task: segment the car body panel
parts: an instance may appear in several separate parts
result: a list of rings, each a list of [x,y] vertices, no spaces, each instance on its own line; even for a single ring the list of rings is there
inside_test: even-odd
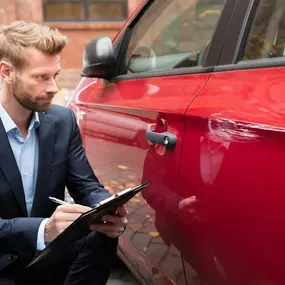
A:
[[[181,160],[179,188],[179,216],[183,234],[183,252],[188,284],[196,284],[197,279],[208,284],[285,284],[285,276],[283,266],[283,259],[285,252],[284,240],[285,236],[284,225],[285,221],[284,192],[285,130],[285,105],[284,84],[285,67],[222,72],[212,74],[207,84],[192,103],[186,114],[186,128]]]
[[[88,100],[84,138],[87,156],[96,174],[107,189],[114,193],[145,181],[150,182],[150,186],[144,190],[127,204],[129,212],[129,224],[125,235],[120,238],[120,253],[136,269],[138,276],[147,283],[158,284],[185,284],[183,269],[178,242],[174,245],[171,241],[173,234],[177,232],[177,188],[180,156],[184,131],[184,114],[190,102],[196,95],[208,79],[209,74],[202,74],[133,80],[128,80],[117,82],[97,82],[97,86]],[[145,137],[146,130],[154,130],[158,132],[169,131],[177,136],[177,143],[174,150],[168,150],[162,146],[149,144]]]

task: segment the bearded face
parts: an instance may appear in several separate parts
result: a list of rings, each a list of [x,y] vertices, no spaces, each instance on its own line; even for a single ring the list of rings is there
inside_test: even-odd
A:
[[[46,112],[49,108],[55,95],[57,94],[58,90],[56,82],[56,78],[60,70],[60,55],[48,55],[36,49],[30,49],[25,52],[26,63],[24,67],[20,70],[15,69],[13,78],[11,84],[12,97],[24,108],[31,111]]]
[[[43,94],[40,96],[36,96],[33,92],[34,88],[28,88],[28,87],[19,76],[16,76],[14,81],[12,85],[12,93],[17,102],[23,107],[31,111],[42,112],[46,112],[49,108],[51,104],[55,94],[50,92],[48,93]]]

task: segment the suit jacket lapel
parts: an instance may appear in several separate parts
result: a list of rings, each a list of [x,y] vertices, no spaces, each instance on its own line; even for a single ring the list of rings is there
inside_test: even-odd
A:
[[[54,129],[53,122],[49,120],[48,115],[41,113],[39,114],[40,124],[37,130],[39,142],[39,153],[38,172],[34,200],[32,209],[31,216],[36,216],[37,213],[46,202],[49,194],[46,190],[46,186],[50,178],[51,179],[50,175],[50,171],[52,163],[54,146],[55,140],[55,133]]]
[[[11,147],[5,130],[0,118],[0,146],[1,144],[0,151],[0,167],[9,184],[10,187],[13,192],[18,203],[23,212],[24,216],[27,216],[27,211],[23,186],[21,176]]]

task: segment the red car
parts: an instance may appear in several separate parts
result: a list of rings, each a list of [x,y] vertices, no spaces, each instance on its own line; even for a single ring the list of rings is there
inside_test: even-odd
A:
[[[182,285],[285,285],[285,279],[285,0],[147,0],[142,3],[113,41],[106,37],[100,37],[89,41],[84,52],[82,80],[69,104],[77,116],[87,155],[98,178],[112,193],[148,181],[151,185],[127,204],[129,215],[129,225],[119,244],[119,256],[136,275],[143,284]]]

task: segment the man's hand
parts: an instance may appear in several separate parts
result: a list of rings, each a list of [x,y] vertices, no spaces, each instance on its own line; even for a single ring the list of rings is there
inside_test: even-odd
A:
[[[80,216],[84,213],[90,210],[92,208],[76,204],[64,204],[66,205],[62,205],[58,206],[53,214],[49,219],[45,227],[45,231],[44,235],[45,239],[45,243],[51,242],[54,239],[62,232],[72,223]]]
[[[117,211],[115,215],[107,215],[102,218],[102,221],[107,222],[109,223],[104,224],[96,224],[91,226],[90,229],[96,231],[106,234],[108,237],[115,238],[117,237],[124,232],[126,225],[128,221],[127,216],[127,210],[122,206],[117,209]]]

